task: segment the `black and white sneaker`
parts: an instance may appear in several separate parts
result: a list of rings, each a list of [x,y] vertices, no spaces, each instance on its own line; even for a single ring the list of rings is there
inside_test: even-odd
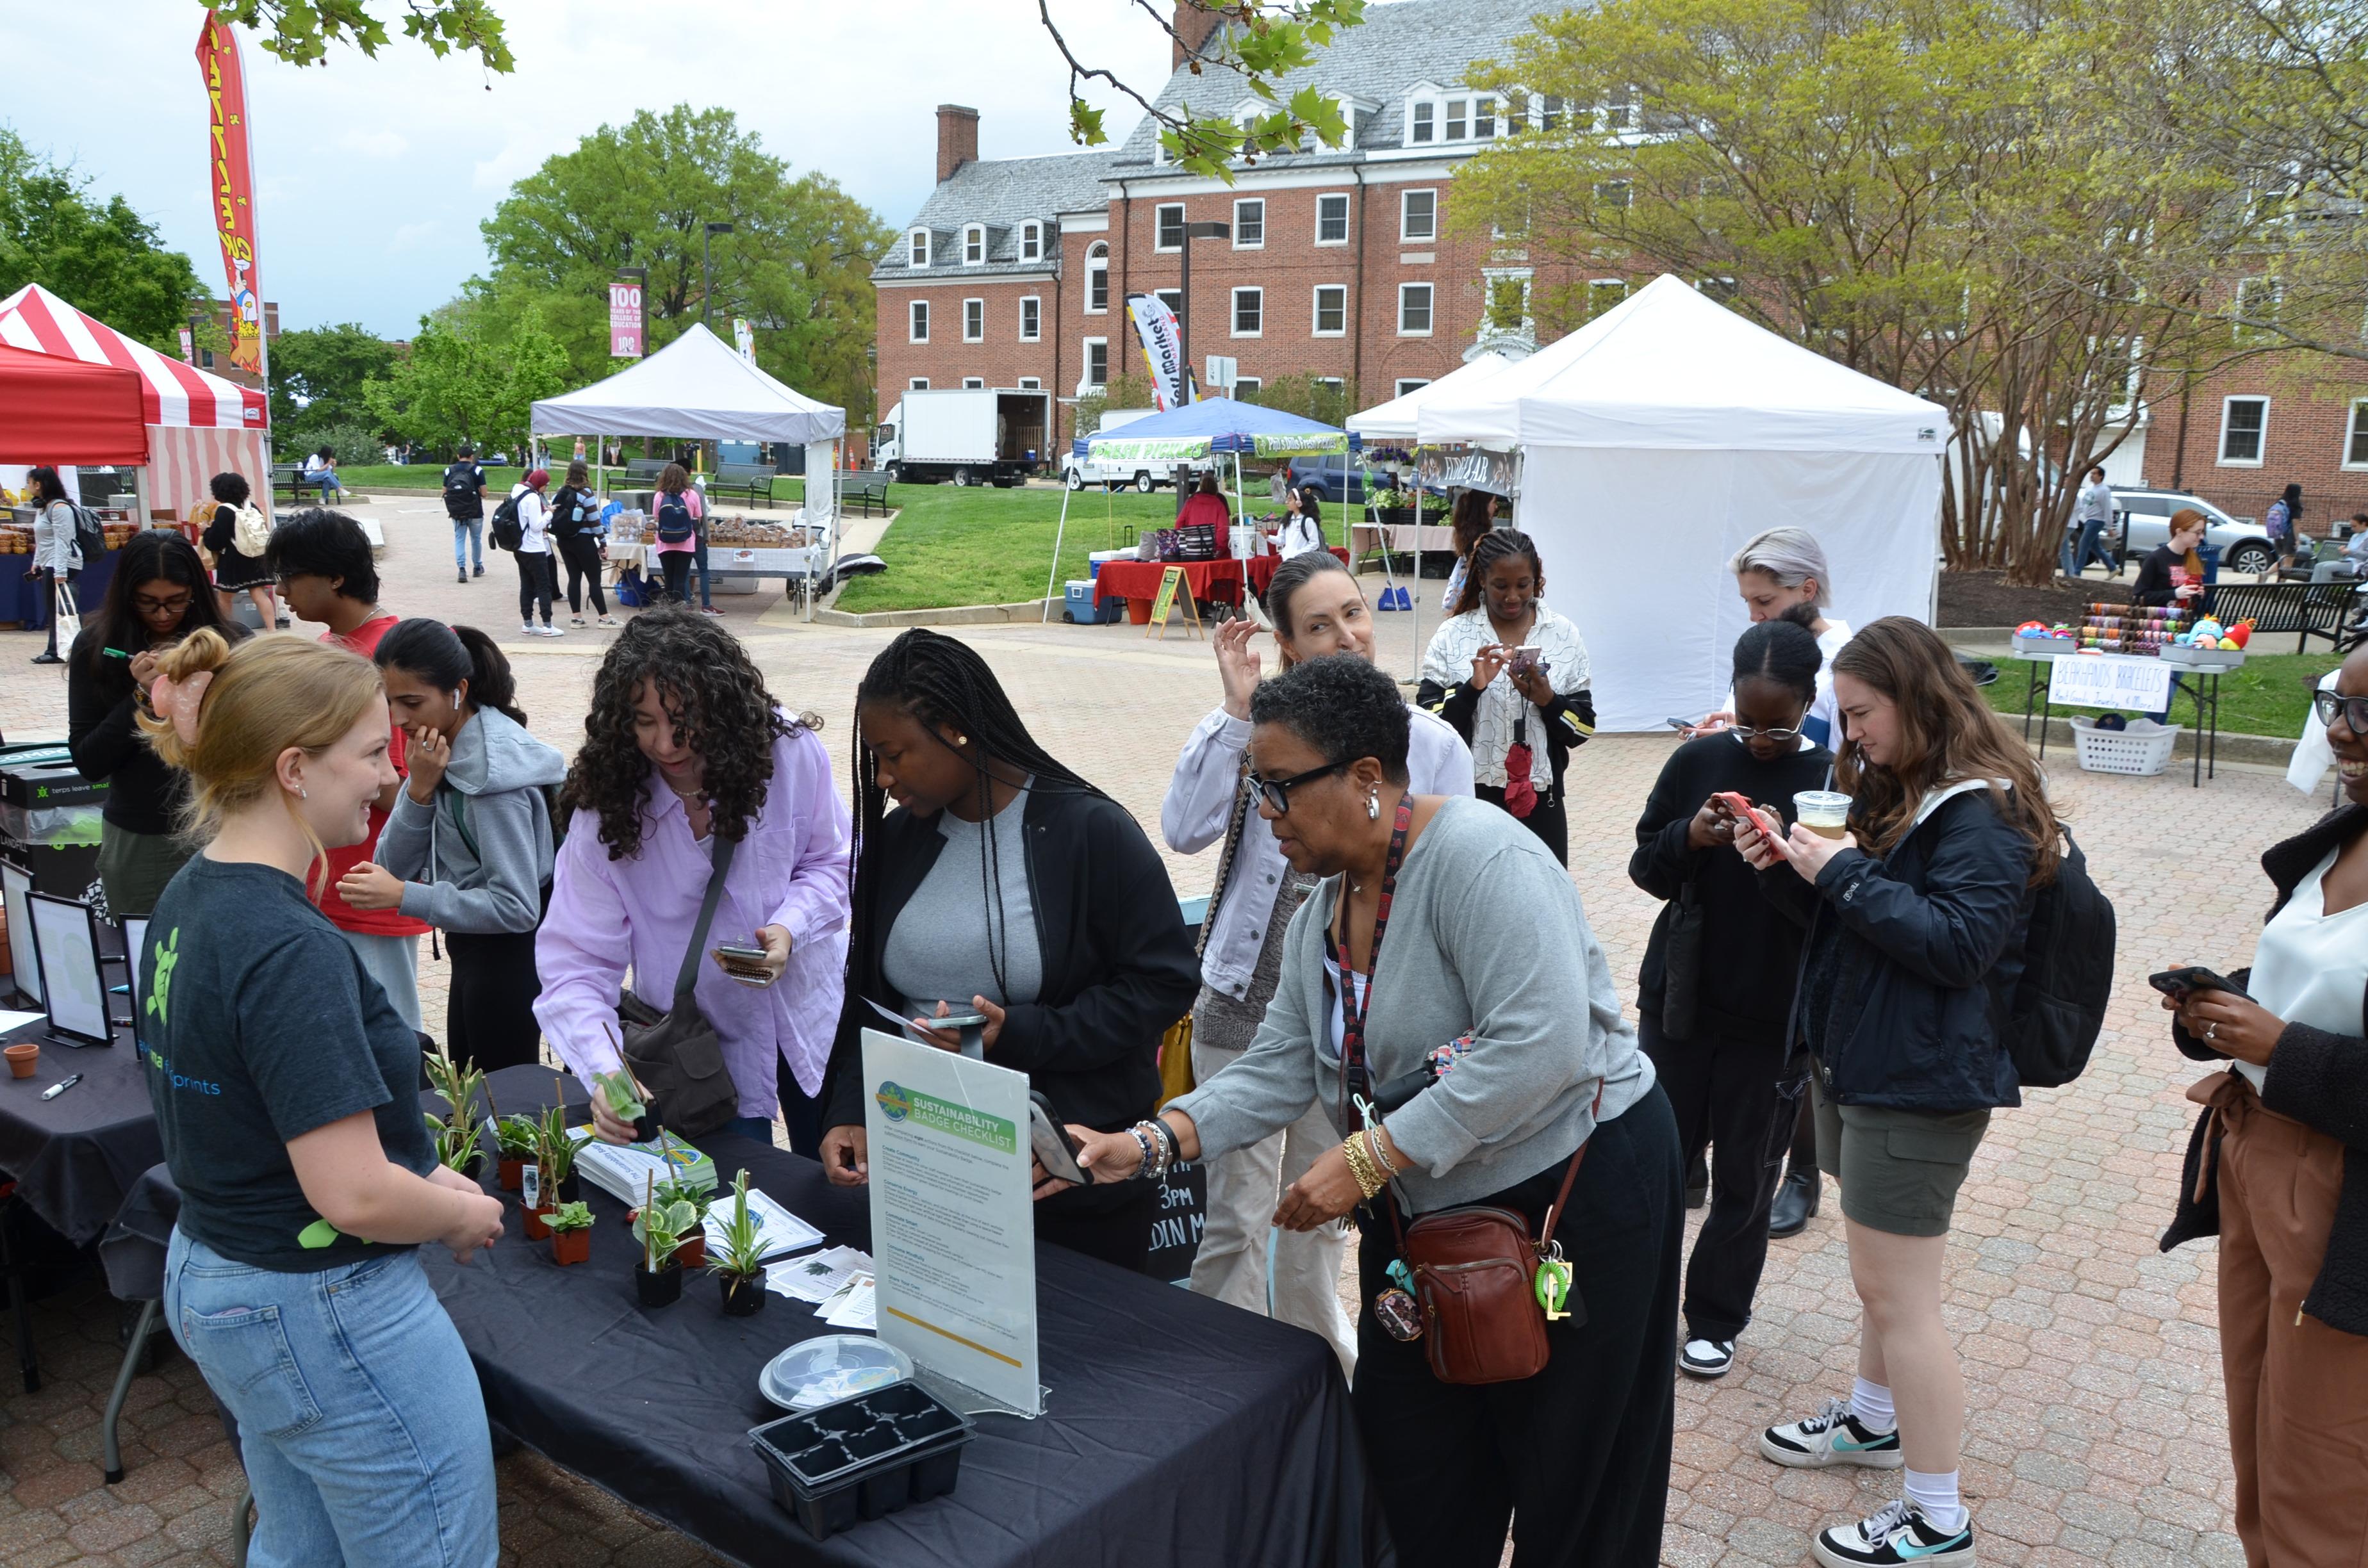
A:
[[[1713,1340],[1697,1338],[1687,1340],[1679,1356],[1679,1369],[1698,1379],[1716,1379],[1730,1369],[1735,1360],[1736,1347],[1734,1340]]]
[[[1800,1421],[1771,1426],[1763,1431],[1759,1446],[1763,1456],[1782,1465],[1795,1468],[1822,1468],[1842,1463],[1879,1469],[1901,1469],[1905,1460],[1896,1429],[1877,1434],[1863,1427],[1850,1413],[1848,1401],[1829,1398],[1819,1414]]]
[[[1904,1499],[1891,1502],[1873,1516],[1857,1523],[1834,1527],[1819,1533],[1812,1542],[1813,1556],[1827,1568],[1901,1568],[1909,1564],[1967,1568],[1975,1562],[1975,1540],[1970,1523],[1952,1533],[1932,1526],[1917,1505]]]

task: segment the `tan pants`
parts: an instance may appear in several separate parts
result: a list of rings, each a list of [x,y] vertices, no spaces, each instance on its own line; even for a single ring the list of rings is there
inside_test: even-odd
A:
[[[2343,1144],[2263,1107],[2248,1082],[2232,1072],[2192,1087],[2188,1098],[2214,1107],[2226,1131],[2218,1153],[2221,1228],[2219,1290],[2223,1358],[2237,1495],[2236,1526],[2250,1568],[2358,1568],[2368,1563],[2368,1337],[2339,1331],[2303,1314],[2301,1305],[2322,1267],[2343,1175]]]
[[[1338,1286],[1352,1232],[1343,1221],[1305,1233],[1273,1230],[1271,1222],[1281,1191],[1340,1141],[1320,1104],[1287,1130],[1208,1163],[1206,1221],[1189,1283],[1193,1291],[1320,1334],[1331,1344],[1346,1375],[1353,1375],[1356,1359],[1354,1331],[1338,1300]],[[1242,1053],[1196,1043],[1192,1049],[1195,1078],[1203,1084]],[[1272,1312],[1269,1314],[1269,1235],[1273,1241]]]

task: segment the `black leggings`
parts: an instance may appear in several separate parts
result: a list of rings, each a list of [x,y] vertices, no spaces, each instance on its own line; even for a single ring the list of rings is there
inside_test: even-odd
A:
[[[692,551],[668,551],[660,553],[658,557],[663,574],[666,598],[677,604],[689,604],[688,582],[693,561]]]
[[[552,619],[555,584],[552,558],[547,551],[534,553],[517,553],[515,557],[519,579],[519,602],[522,623],[535,619],[538,607],[542,623],[549,626]]]
[[[588,534],[576,534],[561,539],[559,546],[567,568],[567,600],[572,614],[580,614],[582,608],[580,590],[588,583],[590,598],[597,615],[606,616],[609,611],[601,583],[602,569],[598,540]]]
[[[533,932],[485,934],[447,933],[443,936],[450,963],[447,1021],[448,1047],[455,1061],[472,1059],[484,1070],[538,1062],[540,1026],[531,1008],[540,993]]]

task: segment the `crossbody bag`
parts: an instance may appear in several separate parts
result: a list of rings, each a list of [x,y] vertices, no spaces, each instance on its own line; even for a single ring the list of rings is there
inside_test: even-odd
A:
[[[625,1062],[656,1103],[665,1128],[692,1138],[715,1131],[738,1114],[737,1090],[723,1060],[719,1035],[700,1011],[693,994],[699,967],[737,843],[719,834],[714,837],[712,869],[702,905],[678,974],[670,1007],[662,1012],[629,990],[621,995],[618,1008]]]

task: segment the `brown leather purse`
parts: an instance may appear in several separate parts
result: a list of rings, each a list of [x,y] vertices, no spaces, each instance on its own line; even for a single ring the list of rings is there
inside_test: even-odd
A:
[[[1544,1369],[1551,1354],[1544,1311],[1536,1294],[1536,1278],[1588,1146],[1583,1142],[1567,1165],[1559,1192],[1545,1217],[1542,1241],[1531,1236],[1526,1217],[1509,1209],[1483,1205],[1452,1208],[1422,1216],[1407,1226],[1399,1221],[1395,1200],[1388,1203],[1422,1316],[1423,1342],[1431,1371],[1440,1381],[1452,1384],[1482,1384],[1528,1379]]]

